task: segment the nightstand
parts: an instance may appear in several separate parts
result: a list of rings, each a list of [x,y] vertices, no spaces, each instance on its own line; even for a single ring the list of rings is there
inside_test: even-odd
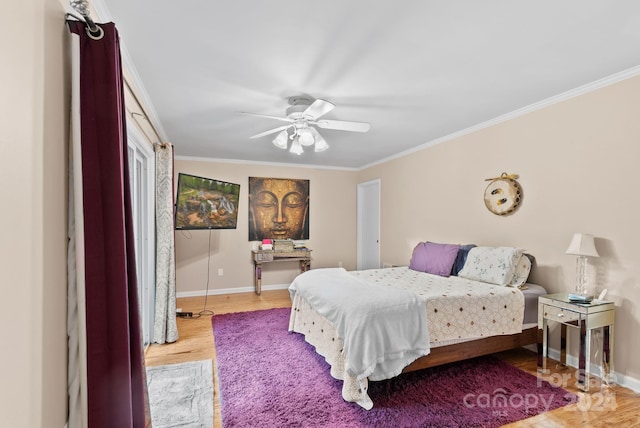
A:
[[[584,391],[589,391],[589,386],[591,343],[591,333],[593,329],[603,328],[603,360],[605,364],[603,374],[607,379],[613,370],[613,349],[615,306],[613,302],[599,301],[594,301],[590,303],[581,303],[569,301],[568,293],[559,293],[540,296],[538,302],[538,328],[542,330],[542,350],[539,346],[538,366],[546,370],[546,360],[548,356],[548,321],[553,321],[561,324],[561,363],[565,364],[566,354],[566,327],[579,329],[580,334],[580,351],[578,369],[578,385]]]

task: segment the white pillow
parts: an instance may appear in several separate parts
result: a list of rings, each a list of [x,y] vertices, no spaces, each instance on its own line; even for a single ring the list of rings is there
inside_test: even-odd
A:
[[[523,250],[511,247],[474,247],[469,252],[464,266],[458,275],[460,277],[503,286],[509,285],[513,279],[517,264],[522,256]]]
[[[523,285],[527,280],[530,273],[532,267],[531,262],[529,258],[523,254],[520,258],[516,266],[514,273],[513,278],[509,284],[509,286],[514,287],[519,287]]]

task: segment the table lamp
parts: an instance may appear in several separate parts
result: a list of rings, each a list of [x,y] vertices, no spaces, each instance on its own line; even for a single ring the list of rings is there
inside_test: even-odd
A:
[[[575,233],[567,250],[566,249],[566,254],[574,255],[578,256],[576,262],[576,287],[575,291],[578,293],[585,294],[587,293],[587,257],[600,257],[595,247],[594,238],[593,234]]]

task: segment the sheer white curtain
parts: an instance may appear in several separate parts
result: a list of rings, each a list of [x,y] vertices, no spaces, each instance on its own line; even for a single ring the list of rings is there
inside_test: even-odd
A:
[[[168,342],[175,342],[178,338],[176,319],[175,247],[174,232],[173,171],[173,146],[169,143],[155,144],[156,162],[156,302],[153,341],[160,344]]]
[[[72,35],[73,40],[70,44],[72,65],[71,69],[72,80],[71,122],[69,157],[69,199],[68,222],[68,293],[67,302],[68,365],[69,427],[78,428],[88,426],[87,413],[86,335],[85,285],[84,266],[84,219],[82,205],[82,179],[74,179],[75,176],[82,176],[80,125],[80,55],[79,42],[74,39],[78,36]]]

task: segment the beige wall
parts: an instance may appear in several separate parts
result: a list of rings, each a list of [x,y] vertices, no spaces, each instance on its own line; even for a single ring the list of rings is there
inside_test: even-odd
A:
[[[0,218],[4,230],[0,247],[1,291],[4,303],[0,316],[3,342],[0,405],[3,426],[28,427],[63,427],[66,421],[66,176],[68,105],[68,72],[66,68],[66,29],[64,23],[64,8],[61,0],[23,0],[2,6],[0,33],[0,50],[3,54],[0,76],[2,99],[0,115],[0,177],[2,184],[0,198],[3,202]]]
[[[213,293],[253,287],[253,270],[250,252],[258,243],[248,241],[248,176],[302,179],[310,179],[310,238],[307,242],[312,251],[312,267],[336,267],[340,261],[346,269],[355,269],[356,260],[355,235],[356,172],[341,170],[290,167],[285,166],[213,162],[204,160],[187,160],[178,158],[175,163],[176,183],[179,172],[241,184],[238,223],[238,228],[234,230],[194,231],[176,231],[176,270],[177,292],[181,295],[203,292],[206,287],[209,238],[211,232],[211,252],[209,288]],[[267,289],[271,286],[289,284],[299,271],[296,262],[265,264],[262,288]],[[223,269],[223,276],[218,276],[218,269]]]
[[[640,380],[640,343],[635,339],[640,328],[640,257],[638,215],[640,208],[640,192],[637,188],[640,156],[640,77],[635,77],[456,139],[362,171],[358,177],[359,183],[380,177],[382,190],[381,235],[381,257],[383,262],[407,264],[414,244],[422,240],[466,244],[519,246],[536,256],[538,265],[531,280],[544,286],[551,292],[573,291],[575,275],[575,257],[564,254],[574,232],[594,233],[601,258],[590,260],[595,273],[590,277],[598,291],[606,287],[617,304],[616,325],[615,368],[618,373]],[[501,172],[518,173],[525,197],[520,210],[510,217],[500,217],[492,214],[484,207],[483,192],[487,184],[483,179],[498,176]]]

